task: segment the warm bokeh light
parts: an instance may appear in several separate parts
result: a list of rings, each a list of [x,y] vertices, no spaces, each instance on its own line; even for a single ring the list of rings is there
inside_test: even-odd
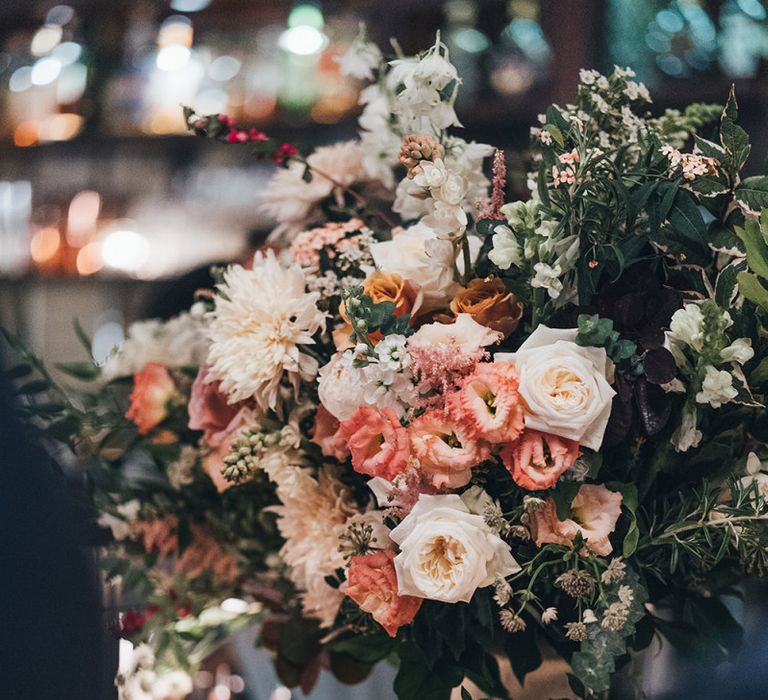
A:
[[[61,238],[59,230],[54,227],[45,227],[38,230],[31,239],[30,246],[30,255],[35,263],[42,264],[52,259],[58,253],[61,243]]]
[[[101,243],[101,255],[105,264],[114,269],[129,272],[136,272],[147,262],[150,252],[149,243],[145,237],[135,231],[128,229],[119,228],[112,231],[106,235]]]
[[[35,145],[39,139],[39,122],[32,120],[19,122],[14,131],[14,145],[21,147],[25,147]]]
[[[40,123],[38,131],[38,137],[40,141],[64,141],[75,137],[81,130],[83,123],[83,118],[79,115],[71,113],[64,113],[51,115]]]
[[[101,245],[95,242],[91,242],[80,249],[77,255],[76,264],[78,274],[85,276],[93,274],[101,269],[104,263],[102,256]]]
[[[76,247],[84,246],[96,231],[96,226],[101,208],[101,196],[97,192],[90,190],[84,190],[75,195],[71,201],[67,217],[67,242]]]

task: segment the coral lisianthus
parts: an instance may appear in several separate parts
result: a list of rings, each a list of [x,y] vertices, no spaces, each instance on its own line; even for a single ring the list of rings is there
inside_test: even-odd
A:
[[[386,631],[393,638],[400,627],[411,623],[422,605],[423,598],[399,594],[395,567],[393,562],[395,555],[393,551],[379,551],[368,555],[354,557],[351,561],[348,576],[349,585],[346,590],[346,595],[356,602],[363,611],[370,613],[373,617]]]
[[[489,457],[490,449],[487,443],[474,437],[471,431],[461,422],[446,416],[444,411],[437,409],[431,409],[411,423],[408,430],[414,455],[418,458],[420,469],[436,488],[457,488],[470,482],[472,468]]]
[[[176,393],[175,382],[164,365],[156,362],[149,362],[134,377],[134,385],[130,398],[130,406],[125,416],[137,425],[139,434],[146,435],[169,416],[168,403]]]
[[[319,404],[316,411],[314,424],[311,441],[320,447],[321,451],[324,456],[333,457],[340,461],[344,461],[349,455],[349,449],[346,444],[345,439],[339,433],[339,421],[321,404]]]
[[[352,463],[355,471],[371,476],[380,476],[390,481],[405,469],[409,456],[409,441],[407,431],[401,425],[396,412],[391,408],[385,408],[380,411],[368,406],[359,406],[350,419],[342,422],[339,429],[339,436],[351,452]]]
[[[532,430],[526,430],[518,440],[504,447],[500,453],[505,466],[518,486],[530,490],[544,490],[552,487],[563,473],[573,465],[579,454],[578,442]]]
[[[211,345],[208,359],[212,378],[219,380],[231,403],[253,398],[262,410],[277,408],[278,388],[285,374],[296,390],[301,379],[310,380],[317,374],[318,361],[299,347],[314,344],[313,335],[325,326],[325,314],[315,306],[320,294],[305,292],[305,276],[298,264],[287,268],[280,265],[272,251],[265,256],[257,252],[252,271],[234,265],[227,270],[216,300],[216,312],[210,326]]]
[[[449,405],[453,412],[460,417],[464,425],[479,438],[495,443],[510,442],[515,440],[523,430],[524,424],[523,406],[518,393],[517,374],[513,364],[478,363],[474,371],[464,379],[460,390],[449,397]]]
[[[586,485],[581,486],[571,505],[571,517],[563,521],[558,519],[555,504],[552,498],[548,498],[543,507],[531,513],[531,533],[538,546],[547,543],[570,544],[579,532],[588,546],[596,555],[607,556],[613,549],[608,537],[614,530],[621,511],[622,494],[611,491],[602,485]]]

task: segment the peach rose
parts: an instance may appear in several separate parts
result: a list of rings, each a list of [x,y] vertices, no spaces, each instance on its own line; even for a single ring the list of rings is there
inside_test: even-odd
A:
[[[478,278],[471,280],[466,288],[460,290],[454,297],[450,305],[451,311],[456,315],[463,313],[468,313],[480,324],[502,333],[506,339],[516,329],[523,314],[523,304],[509,291],[498,277],[489,277],[484,279]]]
[[[176,393],[176,387],[173,379],[165,366],[157,362],[148,362],[134,377],[134,385],[130,398],[130,406],[125,416],[137,425],[139,434],[146,435],[155,427],[168,417],[168,402]]]
[[[394,316],[399,317],[409,313],[415,316],[421,304],[422,298],[420,290],[415,284],[395,273],[389,273],[382,271],[376,271],[363,282],[363,290],[365,295],[372,299],[375,304],[387,301],[395,304]]]
[[[229,404],[226,396],[220,389],[220,383],[216,381],[208,381],[208,366],[204,365],[200,369],[192,385],[190,398],[188,406],[189,419],[188,426],[191,430],[199,430],[204,432],[203,439],[207,442],[219,432],[226,428],[241,408],[241,404]]]
[[[338,433],[340,440],[345,442],[350,451],[354,471],[374,477],[379,476],[391,481],[406,468],[409,456],[409,443],[407,430],[403,428],[395,411],[391,408],[385,408],[380,411],[368,406],[359,406],[349,419],[341,422]]]
[[[573,465],[579,455],[579,446],[578,442],[533,430],[526,430],[518,440],[505,446],[501,452],[502,461],[518,486],[530,490],[541,490],[551,488],[563,473]]]
[[[174,570],[190,578],[196,578],[210,571],[215,582],[222,583],[232,582],[238,575],[239,568],[237,559],[234,555],[223,548],[221,544],[204,525],[192,524],[190,528],[192,538],[189,544],[174,562]]]
[[[571,518],[561,521],[557,518],[555,504],[552,498],[547,499],[543,507],[531,513],[531,533],[538,547],[546,543],[571,544],[577,533],[581,533],[589,548],[597,555],[606,556],[613,550],[608,536],[614,531],[621,509],[622,495],[618,492],[609,491],[604,485],[582,485],[571,505]]]
[[[523,408],[518,392],[517,374],[513,364],[479,363],[471,374],[464,378],[460,390],[450,396],[448,402],[450,411],[460,418],[467,428],[477,437],[493,443],[511,442],[518,438],[524,427],[524,415]]]
[[[319,404],[316,411],[311,441],[320,447],[323,455],[327,457],[333,457],[342,462],[348,458],[350,453],[344,438],[340,435],[339,430],[340,422],[321,404]]]
[[[379,551],[372,554],[353,557],[350,564],[348,575],[349,583],[345,593],[365,612],[370,613],[391,637],[395,637],[399,628],[412,622],[421,607],[423,599],[418,597],[398,594],[397,577],[393,561],[395,554],[391,551]]]
[[[476,439],[468,429],[459,421],[446,416],[442,410],[432,408],[410,424],[408,431],[413,452],[419,460],[420,468],[429,478],[436,488],[457,488],[468,483],[471,478],[471,469],[490,456],[490,448],[484,441]]]

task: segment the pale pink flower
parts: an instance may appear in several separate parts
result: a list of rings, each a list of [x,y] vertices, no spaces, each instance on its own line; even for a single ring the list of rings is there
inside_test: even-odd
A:
[[[557,517],[554,499],[548,498],[543,507],[531,512],[531,533],[538,546],[548,543],[552,543],[570,545],[577,533],[581,533],[588,547],[597,555],[606,556],[613,550],[608,536],[614,531],[621,510],[622,494],[611,491],[602,485],[586,485],[581,486],[571,505],[571,517],[561,522]]]
[[[227,396],[221,391],[219,382],[209,380],[208,365],[202,365],[192,385],[188,409],[189,416],[188,427],[192,430],[204,431],[203,439],[207,441],[215,439],[215,435],[226,428],[237,413],[242,408],[242,404],[228,404]]]
[[[315,416],[315,422],[312,431],[311,441],[319,446],[323,455],[329,457],[333,457],[342,462],[346,460],[349,456],[349,451],[345,439],[339,432],[340,423],[322,404],[318,404]]]
[[[445,345],[454,351],[465,355],[474,353],[487,346],[503,340],[503,334],[480,324],[468,313],[461,313],[456,316],[455,322],[446,324],[437,322],[423,325],[408,341],[408,348],[432,347],[439,345]]]

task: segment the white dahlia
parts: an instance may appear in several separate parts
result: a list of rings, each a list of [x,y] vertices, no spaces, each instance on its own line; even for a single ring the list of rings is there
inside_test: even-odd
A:
[[[324,327],[326,315],[315,306],[320,294],[305,292],[305,276],[298,264],[287,268],[280,265],[270,250],[266,256],[257,253],[252,271],[236,265],[227,270],[219,290],[209,330],[211,344],[208,357],[210,379],[221,381],[221,387],[232,403],[253,398],[263,410],[276,408],[280,383],[285,373],[297,391],[299,379],[310,380],[317,374],[318,363],[312,356],[300,350],[300,346],[314,344],[312,336]]]

